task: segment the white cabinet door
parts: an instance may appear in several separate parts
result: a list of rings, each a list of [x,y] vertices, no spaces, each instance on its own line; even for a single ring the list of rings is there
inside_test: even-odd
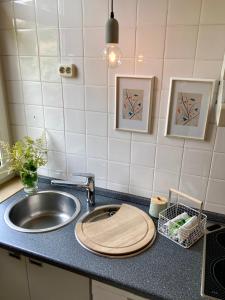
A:
[[[27,276],[25,258],[22,256],[6,250],[0,248],[0,299],[9,300],[29,300],[29,294]]]
[[[39,261],[31,259],[27,259],[27,265],[28,277],[30,292],[31,300],[90,300],[90,280],[87,278],[65,270],[55,267],[45,263],[40,263]]]
[[[94,300],[127,300],[127,298],[118,294],[113,293],[109,291],[99,289],[98,291],[94,291],[92,295],[93,299]]]
[[[92,292],[93,300],[147,300],[147,299],[137,296],[131,293],[125,291],[108,285],[92,280]]]
[[[148,298],[143,298],[139,296],[133,295],[129,296],[128,296],[127,300],[152,300],[150,298],[146,299]]]
[[[120,295],[117,295],[113,293],[102,291],[101,292],[93,294],[93,300],[107,300],[105,299],[110,300],[127,300],[127,298]]]

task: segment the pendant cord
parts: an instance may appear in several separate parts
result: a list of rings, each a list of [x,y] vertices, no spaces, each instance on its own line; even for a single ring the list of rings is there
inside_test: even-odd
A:
[[[110,17],[113,18],[114,18],[113,5],[113,0],[111,0],[111,12]]]

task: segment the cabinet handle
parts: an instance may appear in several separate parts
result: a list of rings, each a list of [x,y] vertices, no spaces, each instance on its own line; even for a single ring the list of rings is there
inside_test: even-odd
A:
[[[15,258],[19,260],[21,260],[21,256],[18,254],[12,252],[8,252],[8,255],[11,257]]]
[[[29,261],[30,263],[40,267],[44,266],[42,264],[42,263],[39,262],[32,259],[29,259]]]

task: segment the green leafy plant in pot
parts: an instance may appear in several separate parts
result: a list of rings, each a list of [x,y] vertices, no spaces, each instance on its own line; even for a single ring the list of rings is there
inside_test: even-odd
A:
[[[44,166],[47,162],[47,151],[45,135],[43,134],[40,138],[34,139],[27,136],[17,142],[11,146],[10,144],[4,142],[0,142],[0,146],[3,150],[3,155],[5,162],[9,167],[7,172],[15,172],[19,175],[24,186],[24,191],[29,194],[32,194],[36,192],[38,188],[38,178],[37,171],[39,167]]]

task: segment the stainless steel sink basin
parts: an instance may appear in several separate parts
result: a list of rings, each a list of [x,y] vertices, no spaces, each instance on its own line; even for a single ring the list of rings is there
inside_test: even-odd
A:
[[[49,231],[57,229],[71,222],[77,216],[80,211],[80,203],[78,199],[71,194],[59,191],[41,191],[34,195],[28,196],[23,199],[18,200],[9,205],[6,210],[4,217],[7,224],[12,228],[19,231],[25,232],[36,233]]]
[[[117,212],[121,206],[122,205],[111,204],[113,205],[106,205],[95,208],[93,211],[85,213],[85,214],[81,216],[81,218],[77,221],[80,223],[94,222],[97,221],[109,218]]]

